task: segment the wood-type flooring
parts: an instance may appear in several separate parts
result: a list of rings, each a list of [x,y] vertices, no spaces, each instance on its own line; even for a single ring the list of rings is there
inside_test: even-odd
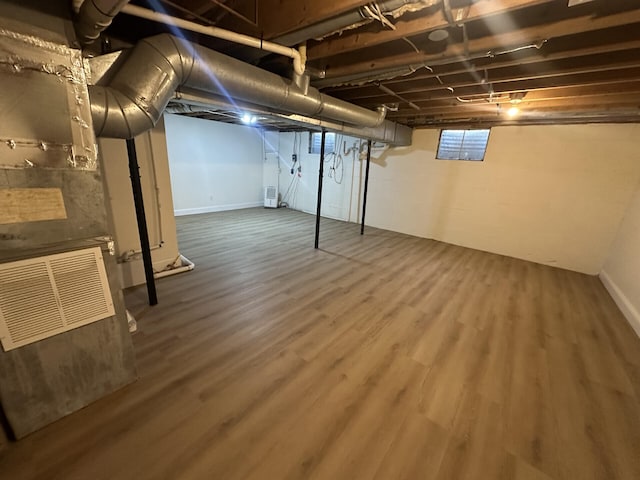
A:
[[[144,286],[126,292],[127,307],[137,316],[139,330],[134,336],[140,380],[0,451],[0,479],[64,480],[177,479],[192,480],[420,480],[591,480],[640,479],[640,341],[615,305],[598,278],[497,255],[372,228],[360,237],[358,225],[323,219],[319,250],[313,250],[314,216],[288,210],[252,209],[177,218],[180,251],[197,265],[194,271],[158,280],[159,306],[147,307]]]

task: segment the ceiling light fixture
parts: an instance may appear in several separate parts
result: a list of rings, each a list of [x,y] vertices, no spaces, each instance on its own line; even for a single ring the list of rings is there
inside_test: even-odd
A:
[[[520,113],[520,109],[518,107],[514,106],[507,111],[507,115],[511,118],[515,117],[516,116]]]
[[[439,42],[445,40],[449,37],[449,33],[447,30],[443,29],[438,29],[433,31],[428,34],[428,39],[431,41],[435,42]]]
[[[254,116],[247,113],[245,113],[242,117],[241,119],[243,123],[250,125],[255,124],[257,120],[257,117]]]

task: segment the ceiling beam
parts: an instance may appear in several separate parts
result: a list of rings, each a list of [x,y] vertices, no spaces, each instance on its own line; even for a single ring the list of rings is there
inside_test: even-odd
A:
[[[528,65],[534,69],[538,63],[567,60],[574,60],[582,58],[588,60],[590,56],[607,54],[612,55],[625,55],[631,51],[640,49],[640,40],[631,40],[623,42],[617,42],[613,45],[607,44],[585,47],[579,47],[550,54],[546,53],[542,56],[537,54],[513,59],[512,56],[494,57],[483,56],[472,59],[470,64],[466,57],[457,57],[442,59],[438,61],[430,62],[429,70],[421,68],[411,75],[399,76],[384,81],[385,85],[396,83],[402,83],[408,80],[434,78],[438,76],[475,71],[479,73],[488,70],[512,66],[523,66]],[[347,82],[346,76],[337,78],[317,80],[311,83],[318,88],[323,88],[327,92],[335,92],[362,88],[358,85],[341,85],[341,82]],[[372,71],[371,75],[377,73]],[[331,86],[337,84],[341,86]]]
[[[629,102],[634,102],[640,104],[640,99],[636,96],[640,87],[640,78],[635,79],[612,79],[607,81],[591,82],[584,82],[580,84],[570,84],[559,86],[545,86],[528,92],[526,99],[535,98],[543,92],[547,92],[547,96],[557,98],[566,96],[571,97],[578,97],[586,95],[605,95],[616,94],[624,92],[630,95]],[[405,99],[422,108],[428,108],[439,101],[456,103],[457,99],[482,101],[492,97],[497,104],[499,96],[505,97],[513,93],[521,92],[522,89],[505,89],[495,89],[492,96],[485,91],[472,91],[468,90],[463,92],[458,91],[454,93],[445,90],[426,96],[419,94],[410,94],[402,95]],[[384,103],[397,103],[397,99],[390,95],[374,100],[358,102],[358,105],[368,108],[374,107]]]
[[[500,52],[526,45],[531,45],[556,37],[562,37],[636,23],[640,22],[640,9],[628,12],[620,13],[602,17],[583,16],[555,22],[539,26],[525,28],[507,33],[483,37],[468,42],[468,50],[475,53],[468,54],[470,58],[487,56],[487,52],[491,52],[495,55]],[[326,69],[326,77],[330,78],[351,75],[372,70],[392,68],[410,65],[429,64],[430,61],[451,58],[465,58],[467,49],[462,43],[450,44],[443,53],[435,54],[410,53],[369,61],[333,66],[329,64]]]
[[[600,74],[604,72],[615,72],[611,75],[625,76],[634,73],[633,69],[640,72],[640,58],[632,61],[610,65],[569,68],[556,68],[545,65],[540,65],[535,74],[523,74],[522,70],[512,69],[506,72],[489,77],[486,83],[470,75],[459,75],[455,78],[449,77],[442,77],[443,85],[433,76],[424,79],[408,80],[400,84],[389,84],[381,81],[382,85],[400,95],[441,90],[450,87],[455,89],[489,84],[494,85],[504,83],[518,82],[558,78],[561,85],[573,83],[580,76],[591,74]],[[342,92],[338,95],[342,100],[353,101],[375,98],[383,95],[382,90],[376,85],[367,85],[359,89]]]
[[[258,3],[259,26],[264,30],[264,38],[269,39],[306,27],[312,24],[371,3],[367,0],[335,0],[331,1],[305,0],[263,0]]]
[[[607,94],[593,93],[586,93],[580,96],[567,92],[556,97],[550,96],[543,96],[525,101],[518,105],[522,112],[534,112],[552,109],[563,109],[568,112],[586,105],[598,107],[602,110],[613,107],[624,108],[638,113],[640,122],[640,104],[629,100],[629,95],[638,98],[640,90],[637,86],[635,90],[629,90],[623,94],[614,91]],[[462,103],[438,101],[429,103],[419,102],[420,110],[415,110],[401,105],[397,111],[387,113],[389,119],[396,121],[400,118],[411,118],[423,116],[453,116],[478,114],[483,112],[489,114],[504,112],[513,105],[507,101],[498,102]]]
[[[624,111],[601,112],[588,110],[571,115],[566,115],[562,113],[549,112],[539,116],[513,119],[504,116],[473,118],[445,119],[413,119],[409,124],[413,129],[465,128],[486,128],[531,125],[566,125],[571,124],[618,123],[635,123],[639,120],[636,114]]]
[[[457,79],[448,78],[441,85],[434,77],[429,84],[424,80],[409,80],[401,84],[387,85],[383,83],[381,84],[402,96],[427,92],[444,90],[448,87],[456,89],[491,85],[510,84],[515,85],[517,89],[526,90],[537,88],[533,82],[529,85],[523,82],[543,81],[547,80],[558,86],[584,82],[584,80],[596,82],[608,79],[613,76],[613,80],[617,81],[640,78],[640,59],[613,65],[594,66],[569,69],[555,69],[551,66],[541,66],[537,69],[535,74],[525,75],[521,70],[513,71],[501,75],[489,77],[488,82],[484,83],[469,75],[464,79]],[[385,95],[379,87],[372,85],[349,92],[343,92],[340,98],[347,101],[354,101],[377,98]]]
[[[588,106],[604,108],[614,106],[623,107],[631,110],[636,109],[640,114],[640,107],[637,103],[629,102],[629,94],[612,93],[611,95],[587,95],[580,97],[550,97],[527,100],[518,105],[522,113],[562,108],[566,111],[567,107],[575,108]],[[456,104],[440,102],[418,111],[404,107],[394,112],[389,112],[387,117],[392,119],[403,118],[409,118],[417,116],[453,115],[469,115],[469,112],[480,113],[484,112],[490,114],[510,108],[511,103],[476,103],[472,104],[454,103]]]
[[[519,123],[525,119],[562,117],[563,118],[580,118],[586,115],[597,115],[610,120],[613,116],[624,117],[628,121],[633,119],[637,122],[640,121],[640,110],[623,104],[612,104],[604,105],[595,103],[579,105],[569,111],[562,105],[529,111],[521,110],[516,121]],[[395,122],[410,125],[414,122],[426,122],[438,124],[456,121],[467,121],[471,120],[475,122],[484,121],[495,121],[499,122],[512,121],[507,114],[507,108],[498,109],[496,105],[493,110],[482,111],[467,109],[463,109],[453,112],[436,113],[432,112],[419,115],[395,115],[389,117]]]
[[[439,29],[445,28],[450,26],[442,10],[440,9],[428,17],[421,17],[406,21],[400,20],[395,23],[396,30],[368,31],[358,31],[338,37],[326,39],[320,43],[310,47],[307,53],[310,60],[331,56],[373,46]],[[553,2],[555,0],[508,0],[496,1],[482,0],[470,6],[468,16],[461,23],[465,23],[493,15],[509,13],[516,10]]]

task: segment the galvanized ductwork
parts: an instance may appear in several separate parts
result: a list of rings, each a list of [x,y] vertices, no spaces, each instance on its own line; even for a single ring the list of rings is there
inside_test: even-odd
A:
[[[293,82],[277,75],[201,46],[167,34],[163,34],[143,40],[137,44],[107,86],[94,85],[89,87],[92,115],[96,136],[119,138],[131,138],[153,127],[178,88],[182,86],[233,100],[243,101],[262,106],[277,112],[320,118],[362,127],[374,127],[383,123],[386,111],[383,107],[375,112],[320,93],[317,89],[310,87],[304,91]]]
[[[87,45],[95,41],[106,28],[110,25],[113,19],[125,5],[129,3],[129,0],[85,0],[80,7],[76,21],[75,28],[78,39],[82,45]]]
[[[273,41],[287,46],[296,45],[310,39],[320,39],[347,30],[361,26],[374,20],[374,18],[367,13],[367,7],[361,7],[342,14],[278,37],[273,39]],[[376,7],[380,12],[381,15],[390,16],[396,18],[406,13],[418,11],[439,4],[443,0],[381,0],[376,3]]]
[[[259,116],[265,116],[272,119],[280,119],[289,124],[315,131],[319,131],[323,129],[359,138],[368,139],[396,146],[407,146],[412,144],[412,128],[389,120],[384,120],[380,125],[373,127],[357,127],[335,122],[293,114],[280,114],[268,112],[258,106],[245,103],[238,103],[234,106],[226,99],[211,95],[202,95],[195,91],[181,91],[177,96],[167,107],[164,112],[178,114],[223,112],[231,110],[236,110],[239,106],[243,111]]]

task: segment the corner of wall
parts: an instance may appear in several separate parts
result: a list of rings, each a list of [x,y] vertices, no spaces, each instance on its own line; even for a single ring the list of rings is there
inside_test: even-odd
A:
[[[604,270],[600,273],[599,277],[607,290],[610,294],[619,308],[638,336],[640,337],[640,312],[638,312],[631,302],[606,271]]]

